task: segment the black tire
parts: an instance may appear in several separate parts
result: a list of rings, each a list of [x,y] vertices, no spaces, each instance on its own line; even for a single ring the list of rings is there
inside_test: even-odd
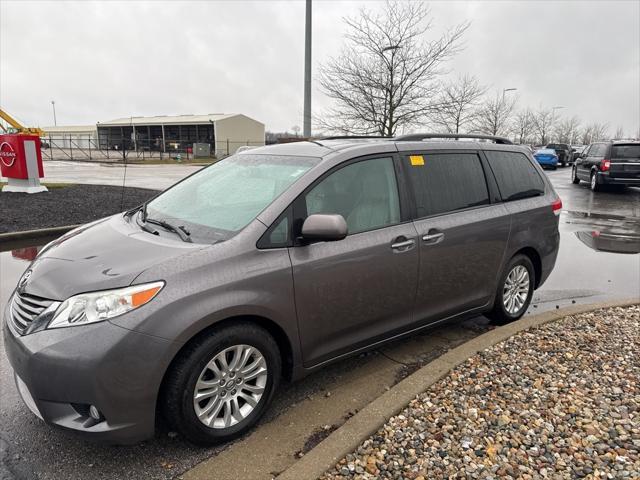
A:
[[[163,386],[161,409],[164,417],[172,429],[181,433],[186,439],[195,444],[208,445],[229,441],[245,433],[259,420],[266,410],[280,381],[282,366],[279,348],[272,336],[264,329],[254,324],[243,322],[214,330],[208,335],[198,338],[185,348],[174,362],[166,376]],[[200,421],[194,409],[193,398],[196,383],[208,362],[225,349],[237,345],[248,345],[258,350],[265,360],[267,368],[267,379],[262,396],[254,408],[245,418],[234,425],[222,428],[211,428]]]
[[[580,180],[577,175],[577,166],[574,165],[572,169],[572,183],[575,184],[579,184],[580,182]]]
[[[590,187],[591,191],[596,192],[602,191],[601,190],[601,185],[598,184],[597,179],[597,173],[594,171],[591,172],[590,181]]]
[[[536,281],[535,274],[535,270],[529,257],[522,254],[517,254],[507,264],[500,277],[492,310],[485,315],[492,320],[492,324],[503,325],[517,320],[522,317],[527,310],[531,301],[533,295],[534,287]],[[506,310],[503,299],[505,284],[508,275],[515,267],[521,265],[525,267],[529,276],[529,287],[526,299],[520,309],[513,313]]]

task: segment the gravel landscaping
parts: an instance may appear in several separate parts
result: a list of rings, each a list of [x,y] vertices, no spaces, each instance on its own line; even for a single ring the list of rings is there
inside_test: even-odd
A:
[[[124,197],[122,187],[93,185],[72,185],[68,186],[52,188],[47,192],[33,194],[0,192],[0,234],[5,233],[52,227],[80,224],[97,219],[137,206],[155,195],[158,191],[138,188],[124,188]]]
[[[491,478],[554,479],[584,478],[603,479],[640,479],[640,306],[607,309],[568,317],[519,334],[472,357],[411,402],[400,414],[392,418],[374,435],[322,477],[326,479],[390,479]]]

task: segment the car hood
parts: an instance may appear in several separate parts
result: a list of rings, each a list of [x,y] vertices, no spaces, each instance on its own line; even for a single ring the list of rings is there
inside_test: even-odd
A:
[[[128,286],[145,270],[152,266],[205,247],[201,245],[182,242],[178,237],[174,239],[168,236],[156,236],[141,230],[134,220],[128,221],[118,214],[74,230],[47,245],[30,266],[28,280],[20,289],[26,293],[44,298],[61,301],[73,295],[80,293]]]

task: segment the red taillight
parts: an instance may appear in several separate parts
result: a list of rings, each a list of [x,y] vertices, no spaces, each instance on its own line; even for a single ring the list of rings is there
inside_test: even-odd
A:
[[[610,160],[606,159],[603,159],[600,163],[600,171],[609,171],[610,169]]]
[[[552,209],[553,213],[557,216],[561,214],[560,213],[562,208],[562,202],[560,198],[557,198],[552,204]]]

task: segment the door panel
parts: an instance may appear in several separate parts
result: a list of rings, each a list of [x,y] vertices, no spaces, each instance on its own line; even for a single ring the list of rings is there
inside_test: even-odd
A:
[[[412,222],[348,236],[343,241],[325,242],[290,248],[290,255],[293,267],[296,306],[298,315],[301,346],[305,368],[369,344],[411,324],[418,276],[418,241],[415,228]]]
[[[393,157],[355,159],[340,166],[324,176],[307,190],[295,203],[294,223],[299,224],[309,215],[319,213],[343,215],[350,235],[340,241],[299,244],[289,249],[292,263],[301,346],[305,366],[309,367],[377,341],[411,324],[418,276],[418,244],[416,230],[406,211],[405,198],[398,189],[396,161]]]
[[[485,305],[494,295],[508,239],[510,227],[510,218],[503,203],[415,221],[420,241],[420,263],[419,286],[416,298],[416,321],[425,320],[430,323],[454,314]]]

